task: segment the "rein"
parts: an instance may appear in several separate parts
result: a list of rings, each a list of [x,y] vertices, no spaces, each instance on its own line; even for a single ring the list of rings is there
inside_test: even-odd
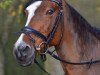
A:
[[[100,61],[100,60],[94,60],[93,62],[92,58],[90,61],[80,62],[71,62],[61,59],[60,57],[53,53],[55,51],[51,52],[48,48],[49,48],[49,43],[53,37],[53,35],[54,35],[56,30],[58,26],[59,21],[61,20],[62,22],[61,30],[60,35],[60,37],[58,45],[56,49],[59,49],[59,47],[61,40],[63,36],[64,24],[64,17],[62,9],[63,11],[62,6],[62,4],[61,3],[56,1],[56,0],[51,1],[56,3],[57,3],[57,4],[60,8],[59,13],[58,11],[58,15],[55,20],[52,30],[49,34],[48,37],[44,36],[43,34],[36,30],[29,27],[24,27],[17,33],[23,33],[27,35],[32,42],[33,43],[35,43],[35,41],[30,34],[32,34],[38,37],[39,38],[41,38],[44,42],[43,43],[45,46],[43,52],[42,54],[41,52],[41,55],[44,62],[46,59],[46,55],[47,53],[53,57],[54,58],[58,60],[67,64],[74,65],[87,65],[91,66],[93,64],[99,63]],[[50,75],[48,72],[43,69],[36,59],[36,58],[35,56],[34,62],[45,72],[49,75]],[[36,52],[36,47],[35,50]]]

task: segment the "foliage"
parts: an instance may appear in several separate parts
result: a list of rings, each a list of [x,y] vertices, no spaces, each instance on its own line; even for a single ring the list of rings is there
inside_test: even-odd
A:
[[[0,8],[7,9],[9,7],[12,2],[12,0],[3,0],[0,4]]]
[[[0,8],[5,9],[7,9],[12,5],[13,1],[14,0],[4,0],[0,1]],[[22,3],[29,1],[27,0],[17,0],[20,1]]]
[[[42,71],[35,65],[25,68],[19,66],[16,62],[13,55],[12,51],[13,45],[17,39],[18,37],[18,36],[13,34],[13,32],[15,32],[21,28],[25,23],[24,22],[26,21],[26,17],[24,16],[23,15],[23,7],[25,3],[28,0],[4,0],[0,1],[0,37],[1,35],[0,40],[0,45],[1,47],[2,45],[2,50],[0,46],[0,51],[1,50],[3,51],[4,59],[4,75],[33,75],[31,74],[36,75],[44,75],[44,72]],[[41,62],[42,66],[43,64],[40,59],[38,60]]]

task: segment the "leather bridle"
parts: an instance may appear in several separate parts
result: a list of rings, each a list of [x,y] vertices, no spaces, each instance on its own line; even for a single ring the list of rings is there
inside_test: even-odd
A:
[[[90,61],[80,62],[76,63],[78,62],[70,62],[62,59],[56,55],[48,49],[49,45],[48,47],[49,43],[53,37],[59,24],[57,24],[61,21],[60,20],[62,21],[61,27],[61,31],[58,45],[57,47],[59,47],[61,40],[63,36],[64,24],[64,18],[63,13],[62,2],[60,2],[56,0],[52,0],[52,2],[55,2],[59,7],[60,8],[58,14],[56,18],[52,29],[48,36],[49,37],[44,36],[43,34],[36,30],[32,28],[28,27],[24,27],[19,31],[17,32],[19,33],[23,33],[27,35],[32,42],[33,43],[35,43],[35,41],[30,34],[32,34],[38,37],[39,39],[40,37],[43,41],[42,45],[43,43],[45,46],[43,52],[42,54],[41,52],[42,58],[45,62],[46,58],[46,54],[48,53],[49,54],[56,59],[67,64],[76,65],[86,65],[87,64],[91,66],[91,64],[94,64],[100,62],[100,60],[94,60],[93,62],[92,58]],[[34,62],[44,71],[49,75],[49,73],[43,69],[37,61],[38,60],[34,59]],[[36,49],[35,51],[37,51]]]
[[[19,33],[23,33],[27,35],[32,42],[33,43],[35,43],[35,41],[32,37],[31,34],[32,34],[39,38],[43,40],[43,43],[42,41],[41,45],[44,44],[45,46],[43,47],[45,47],[43,51],[43,53],[41,53],[42,58],[45,62],[46,58],[45,55],[47,52],[49,45],[48,47],[49,43],[53,37],[55,33],[58,26],[59,21],[60,21],[63,16],[62,10],[62,6],[61,2],[55,1],[57,0],[52,0],[52,2],[55,2],[59,7],[59,11],[54,23],[51,31],[47,37],[43,35],[43,34],[36,30],[27,26],[23,27],[19,32]],[[59,41],[60,39],[59,43],[61,41],[62,35],[63,31],[62,33],[63,27],[64,24],[62,23],[61,32],[60,36],[61,34]]]

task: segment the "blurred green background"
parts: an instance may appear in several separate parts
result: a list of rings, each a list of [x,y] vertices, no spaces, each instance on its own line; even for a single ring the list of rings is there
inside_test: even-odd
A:
[[[29,67],[23,67],[19,66],[15,59],[14,59],[12,51],[13,47],[13,45],[19,36],[12,33],[18,30],[23,26],[24,26],[25,22],[26,22],[26,18],[24,14],[23,16],[23,5],[29,0],[0,0],[0,75],[45,75],[45,73],[39,69],[36,65],[33,65]],[[67,0],[67,2],[77,10],[91,25],[96,27],[100,28],[100,1],[98,0]],[[44,67],[44,65],[41,61],[40,59],[40,62],[43,67],[47,69],[50,72],[52,72],[52,75],[62,75],[64,74],[60,74],[64,72],[60,72],[61,70],[59,69],[60,71],[55,70],[54,71],[54,67],[52,71],[48,68],[50,68],[55,65],[52,65],[58,63],[57,67],[58,65],[59,67],[59,65],[58,61],[53,61],[55,60],[50,58],[52,57],[47,57],[52,60],[51,61],[49,60],[48,59],[45,65],[46,65],[45,67]],[[54,62],[55,63],[50,63],[50,62]],[[47,68],[46,66],[47,66],[48,66]]]

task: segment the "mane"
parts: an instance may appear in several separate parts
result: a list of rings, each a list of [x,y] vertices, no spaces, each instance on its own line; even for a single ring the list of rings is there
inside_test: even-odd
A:
[[[72,17],[71,18],[73,21],[74,26],[76,33],[77,31],[80,35],[81,37],[81,35],[84,36],[85,35],[86,36],[90,36],[86,33],[89,33],[96,37],[96,38],[100,39],[100,29],[98,29],[94,27],[91,26],[79,13],[72,7],[68,4],[66,5],[68,5],[69,13],[70,16],[68,17]]]

